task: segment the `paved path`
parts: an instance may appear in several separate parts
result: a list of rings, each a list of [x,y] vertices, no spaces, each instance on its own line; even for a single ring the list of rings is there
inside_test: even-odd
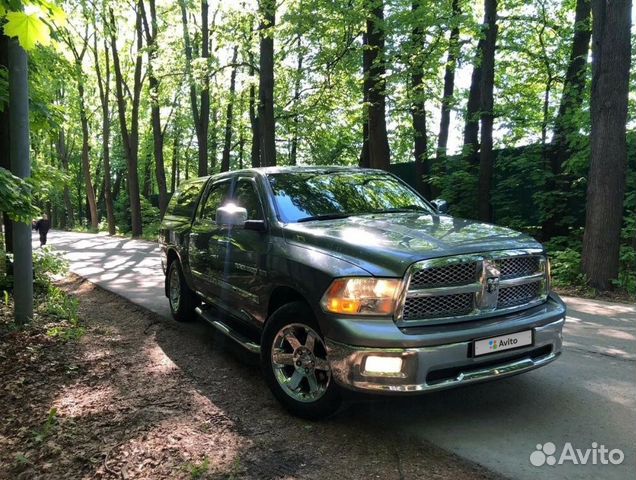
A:
[[[364,403],[350,409],[348,415],[362,422],[386,429],[401,428],[405,433],[424,439],[509,477],[523,479],[547,478],[552,479],[636,479],[636,306],[566,298],[569,309],[565,332],[565,352],[557,362],[538,370],[505,380],[421,396]],[[167,301],[163,293],[163,278],[157,244],[98,235],[57,232],[50,232],[50,244],[65,252],[74,272],[163,316],[169,317]],[[623,450],[625,457],[622,465],[575,465],[571,462],[562,465],[535,467],[530,464],[529,458],[537,444],[555,443],[558,457],[567,441],[576,449],[586,450],[596,444]]]

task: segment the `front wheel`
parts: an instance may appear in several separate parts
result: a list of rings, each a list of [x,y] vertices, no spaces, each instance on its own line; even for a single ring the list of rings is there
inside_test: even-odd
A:
[[[312,312],[307,305],[301,302],[294,302],[283,306],[274,312],[265,325],[261,347],[261,362],[266,381],[276,398],[292,413],[302,418],[313,419],[323,418],[335,412],[339,407],[341,402],[339,390],[332,376],[325,344]]]
[[[180,264],[178,260],[175,260],[170,263],[166,278],[168,298],[172,315],[174,319],[180,322],[190,321],[194,318],[195,310],[199,303],[196,295],[188,286],[185,280]]]

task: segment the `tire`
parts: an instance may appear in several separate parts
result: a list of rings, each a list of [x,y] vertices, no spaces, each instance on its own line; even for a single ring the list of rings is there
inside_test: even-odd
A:
[[[262,337],[261,348],[261,364],[266,382],[276,398],[291,413],[302,418],[315,420],[325,418],[337,411],[341,403],[340,391],[332,375],[327,358],[325,344],[318,325],[309,307],[304,302],[292,302],[281,307],[272,314],[266,322]]]
[[[195,317],[195,308],[199,305],[199,301],[196,295],[188,286],[185,280],[179,260],[173,260],[169,265],[166,277],[166,290],[172,315],[175,320],[181,322],[192,321]]]

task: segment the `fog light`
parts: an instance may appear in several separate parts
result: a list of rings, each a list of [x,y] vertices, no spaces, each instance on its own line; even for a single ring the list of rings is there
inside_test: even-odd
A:
[[[365,362],[364,371],[366,374],[387,375],[401,374],[402,364],[402,358],[398,357],[376,356],[367,356]]]

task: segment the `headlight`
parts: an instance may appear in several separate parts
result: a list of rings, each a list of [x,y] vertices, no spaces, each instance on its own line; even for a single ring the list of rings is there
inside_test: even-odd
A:
[[[358,278],[344,278],[334,280],[321,299],[321,305],[324,311],[334,313],[356,315],[389,315],[394,313],[397,294],[401,283],[401,279],[390,279],[362,277]]]

